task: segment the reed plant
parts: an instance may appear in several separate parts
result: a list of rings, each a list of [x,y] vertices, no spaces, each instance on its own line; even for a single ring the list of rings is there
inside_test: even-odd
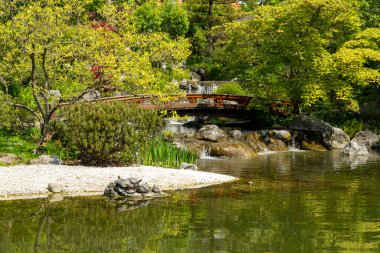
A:
[[[179,148],[169,142],[165,141],[162,136],[157,138],[151,143],[150,147],[144,157],[142,163],[145,165],[152,165],[170,168],[179,168],[182,162],[190,163],[195,164],[197,160],[195,155],[183,148]]]

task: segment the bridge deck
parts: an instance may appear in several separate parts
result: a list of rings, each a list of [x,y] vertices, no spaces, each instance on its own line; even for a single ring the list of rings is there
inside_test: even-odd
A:
[[[111,97],[90,101],[88,102],[107,101],[124,101],[128,103],[136,103],[140,106],[149,109],[175,111],[180,115],[196,115],[213,116],[237,118],[248,119],[253,119],[258,112],[254,110],[247,110],[248,105],[253,98],[249,96],[221,95],[217,94],[187,94],[185,95],[171,95],[174,99],[171,101],[162,103],[157,97],[152,95],[130,96],[121,96]],[[286,101],[280,101],[273,101],[269,108],[270,112],[284,115],[288,115],[294,113],[299,113],[298,105],[294,103]]]

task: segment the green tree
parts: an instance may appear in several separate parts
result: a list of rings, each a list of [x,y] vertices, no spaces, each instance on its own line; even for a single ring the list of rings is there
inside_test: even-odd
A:
[[[86,9],[87,4],[92,1],[62,1],[58,3],[54,1],[37,1],[24,6],[13,16],[11,20],[0,25],[0,45],[3,50],[0,54],[0,82],[5,92],[10,91],[16,86],[21,88],[20,96],[8,101],[12,105],[29,111],[38,119],[41,130],[40,144],[46,139],[48,125],[55,112],[63,102],[74,103],[86,94],[94,90],[123,90],[134,94],[139,93],[161,93],[166,90],[173,90],[174,86],[167,85],[160,82],[163,71],[159,68],[155,68],[153,61],[167,62],[174,66],[185,60],[188,55],[188,44],[186,39],[172,41],[164,35],[160,35],[149,37],[140,35],[131,23],[131,16],[128,5],[118,6],[105,4],[99,12],[108,21],[90,21]],[[156,40],[161,40],[164,37],[166,41],[159,46]],[[165,52],[157,56],[157,49]],[[163,45],[169,48],[167,53]],[[179,47],[182,52],[175,52]],[[175,71],[174,67],[169,71]]]
[[[138,28],[139,32],[143,32],[148,33],[157,32],[161,31],[161,25],[163,20],[160,9],[160,6],[157,1],[152,0],[144,3],[135,10],[134,14],[135,20],[136,18],[135,23]]]
[[[184,36],[187,32],[189,28],[189,23],[186,12],[178,3],[176,0],[165,0],[162,7],[162,20],[163,18],[162,27],[162,31],[163,31],[169,34],[173,37],[175,38],[180,36]]]
[[[261,6],[256,9],[252,20],[243,22],[236,22],[229,24],[213,55],[214,63],[219,64],[221,71],[228,78],[238,77],[246,87],[251,89],[256,96],[268,99],[283,99],[302,102],[309,106],[313,103],[326,102],[329,106],[333,106],[343,109],[356,109],[353,83],[359,83],[365,81],[359,67],[374,76],[378,73],[375,56],[377,49],[373,41],[376,36],[375,30],[368,30],[365,34],[373,34],[372,42],[367,41],[373,48],[364,50],[360,44],[361,39],[354,39],[360,35],[361,23],[359,8],[353,1],[345,0],[334,1],[320,0],[298,0],[294,1],[286,1],[276,6]],[[354,67],[356,75],[351,70],[349,64],[328,64],[344,57],[347,52],[351,52],[351,61],[359,60]],[[356,48],[354,52],[346,47],[353,43],[363,49]],[[334,73],[334,81],[329,75],[330,71]],[[376,77],[371,78],[371,83],[375,82]],[[360,76],[362,80],[352,78]],[[360,55],[357,50],[361,50]],[[319,77],[324,75],[324,79]]]

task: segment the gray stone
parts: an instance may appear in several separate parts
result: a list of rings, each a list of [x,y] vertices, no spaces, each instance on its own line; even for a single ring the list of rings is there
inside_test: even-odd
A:
[[[62,184],[58,183],[49,183],[48,186],[48,188],[47,188],[50,192],[55,193],[59,193],[63,191],[64,186]]]
[[[34,165],[60,165],[62,164],[62,160],[60,160],[57,156],[49,155],[41,155],[39,158],[31,160],[29,163],[29,164]]]
[[[355,141],[350,141],[344,148],[342,152],[344,154],[351,155],[349,156],[356,155],[369,155],[369,152],[366,146],[367,145],[361,145],[359,144]]]
[[[180,169],[193,170],[198,170],[198,169],[197,165],[186,163],[187,162],[182,162],[180,166]]]
[[[311,132],[317,135],[320,139],[323,145],[328,148],[335,149],[342,149],[348,144],[350,140],[348,135],[342,130],[333,126],[326,122],[306,116],[300,116],[295,119],[289,124],[289,128],[293,130],[300,131]]]
[[[61,97],[61,94],[59,90],[49,90],[49,95],[52,96],[57,97]]]
[[[8,165],[15,164],[19,162],[21,162],[22,159],[18,156],[13,154],[0,154],[0,163],[2,163]]]
[[[233,130],[229,132],[229,136],[234,139],[241,139],[243,136],[242,132],[239,130]]]
[[[100,92],[96,90],[97,91],[92,91],[85,94],[82,98],[84,101],[90,101],[95,100],[100,98]]]
[[[196,135],[198,139],[212,141],[212,142],[216,142],[221,140],[225,138],[226,136],[223,130],[221,130],[218,126],[214,125],[206,125],[199,129],[199,130]]]
[[[358,132],[352,140],[353,141],[360,145],[365,145],[367,148],[369,150],[379,142],[379,136],[374,133],[370,131],[360,131],[362,132]]]

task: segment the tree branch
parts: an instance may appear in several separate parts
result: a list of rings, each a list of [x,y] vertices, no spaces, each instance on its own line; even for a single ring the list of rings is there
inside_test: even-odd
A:
[[[10,102],[9,105],[14,107],[24,109],[32,113],[38,120],[40,124],[42,124],[42,120],[40,116],[36,111],[29,107],[25,105],[19,104],[17,104]]]

